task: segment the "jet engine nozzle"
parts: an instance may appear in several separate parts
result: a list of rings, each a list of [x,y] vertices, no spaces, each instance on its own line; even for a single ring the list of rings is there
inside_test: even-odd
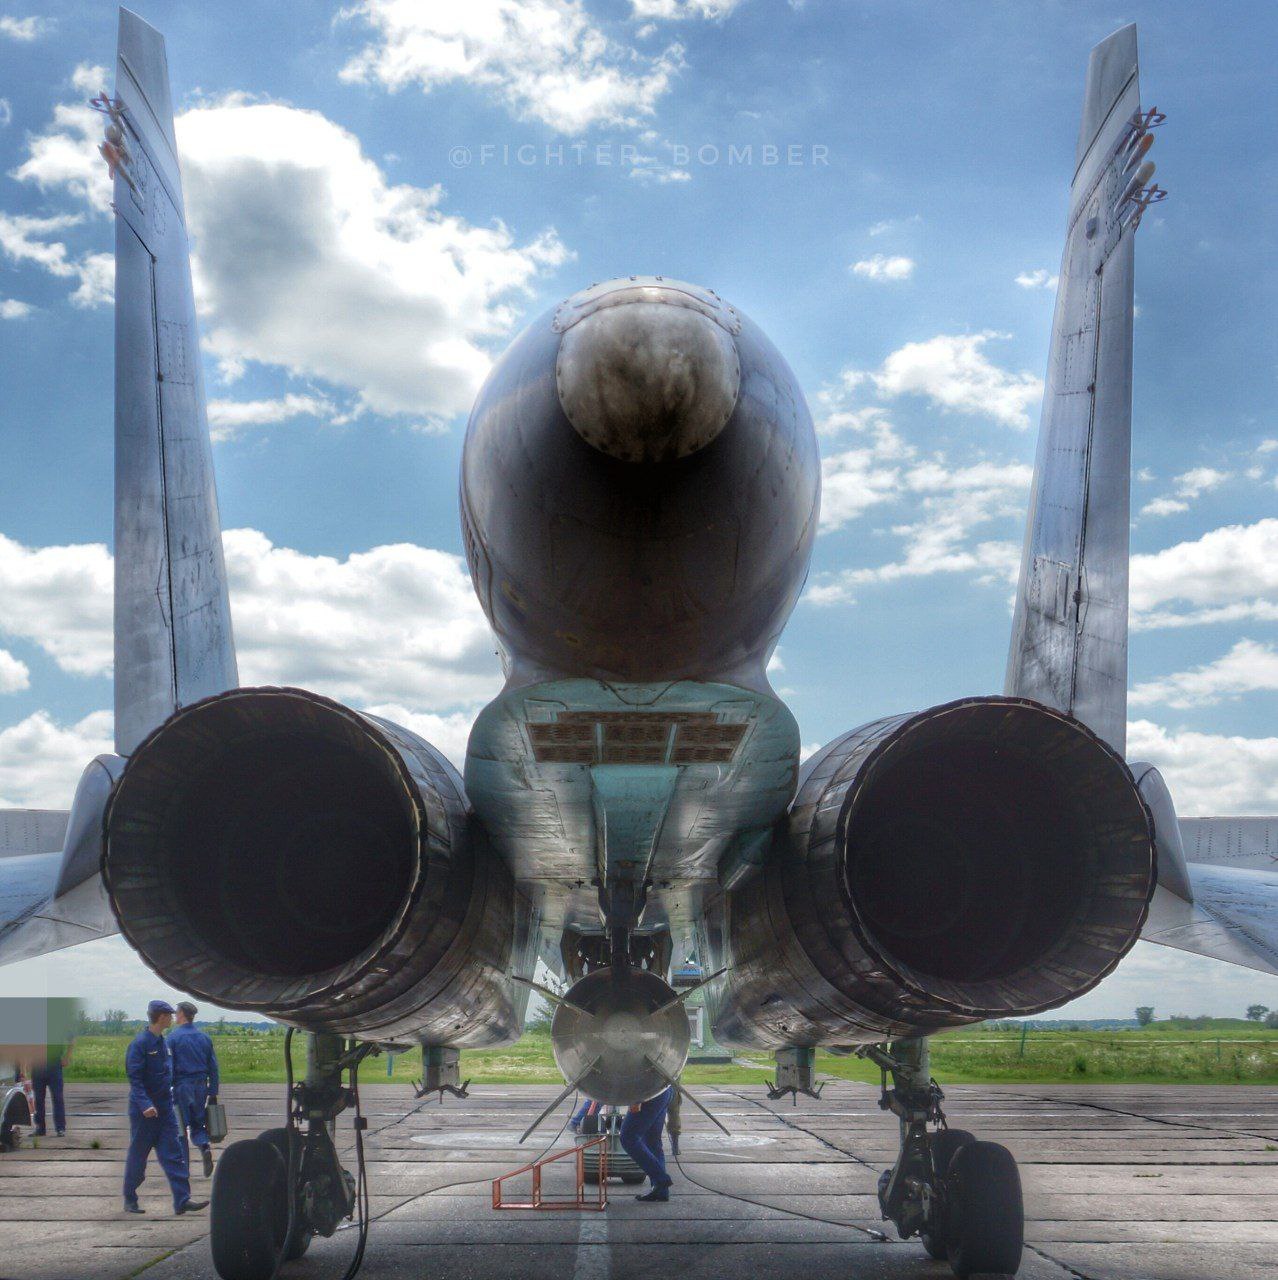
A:
[[[682,1071],[691,1045],[688,1016],[675,990],[654,972],[633,969],[615,971],[605,967],[581,978],[557,1007],[552,1022],[552,1047],[556,1062],[566,1080],[577,1085],[588,1097],[611,1106],[638,1104],[660,1093]]]
[[[740,362],[731,330],[719,316],[723,306],[704,291],[652,283],[630,287],[603,293],[593,289],[564,305],[566,318],[556,364],[556,382],[562,410],[577,433],[591,445],[618,460],[657,464],[693,454],[712,442],[729,422],[736,405],[740,381]]]
[[[1155,851],[1151,812],[1122,758],[1078,720],[1025,698],[974,698],[870,724],[835,741],[811,761],[793,808],[787,845],[759,876],[731,895],[726,912],[734,961],[715,1034],[746,1043],[848,1043],[937,1030],[983,1019],[1034,1014],[1078,997],[1108,974],[1139,937],[1154,887]],[[778,982],[778,974],[811,975],[809,981]]]
[[[153,969],[175,987],[226,1007],[255,1010],[311,1030],[328,1030],[390,1041],[407,1036],[431,1043],[466,1046],[498,1042],[518,1033],[521,1003],[507,981],[514,947],[528,934],[528,910],[500,860],[470,839],[461,780],[440,753],[408,731],[303,690],[280,688],[237,688],[179,710],[136,749],[111,795],[105,819],[104,885],[123,934]]]

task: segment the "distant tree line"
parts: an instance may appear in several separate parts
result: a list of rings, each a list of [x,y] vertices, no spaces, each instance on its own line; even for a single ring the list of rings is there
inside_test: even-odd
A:
[[[109,1007],[98,1017],[91,1016],[81,1010],[75,1022],[75,1035],[114,1035],[135,1034],[146,1025],[144,1017],[130,1015],[128,1011]],[[228,1034],[240,1035],[283,1036],[285,1028],[276,1024],[258,1021],[233,1021],[223,1016],[211,1021],[199,1019],[200,1026],[211,1035]]]

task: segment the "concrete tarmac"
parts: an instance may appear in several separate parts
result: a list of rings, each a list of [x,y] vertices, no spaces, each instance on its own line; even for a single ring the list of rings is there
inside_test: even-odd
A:
[[[700,1087],[695,1092],[732,1132],[725,1138],[691,1106],[684,1106],[683,1166],[668,1205],[638,1205],[632,1188],[614,1182],[607,1212],[493,1211],[489,1180],[533,1158],[550,1142],[569,1105],[521,1148],[516,1137],[556,1092],[548,1086],[475,1086],[471,1099],[418,1104],[405,1086],[367,1084],[364,1091],[373,1222],[362,1277],[378,1280],[741,1280],[770,1271],[820,1280],[940,1280],[951,1272],[927,1258],[917,1240],[880,1242],[866,1232],[891,1227],[878,1221],[875,1181],[895,1156],[896,1122],[878,1109],[876,1089],[835,1082],[818,1101],[768,1103],[760,1086]],[[1007,1145],[1021,1164],[1028,1220],[1024,1280],[1273,1280],[1278,1274],[1278,1089],[1241,1087],[955,1086],[946,1091],[951,1124]],[[154,1163],[140,1194],[146,1217],[122,1215],[120,1189],[128,1127],[122,1086],[68,1087],[69,1133],[0,1157],[0,1280],[215,1280],[207,1240],[207,1215],[175,1217],[164,1178]],[[282,1122],[283,1086],[251,1085],[223,1089],[234,1141]],[[284,1280],[340,1278],[357,1241],[346,1229],[283,1270]],[[547,1192],[570,1191],[566,1161],[546,1175]],[[350,1146],[349,1113],[341,1122],[341,1146]],[[204,1198],[210,1186],[196,1173],[194,1192]]]

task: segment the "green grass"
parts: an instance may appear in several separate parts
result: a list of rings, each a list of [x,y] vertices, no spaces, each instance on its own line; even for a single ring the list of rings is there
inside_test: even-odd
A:
[[[1042,1084],[1089,1083],[1278,1084],[1278,1033],[1241,1020],[1215,1020],[1208,1029],[1184,1030],[1163,1022],[1127,1031],[1030,1030],[1022,1048],[1020,1031],[979,1028],[935,1037],[932,1042],[933,1071],[940,1083],[1029,1082]],[[560,1083],[546,1031],[531,1031],[514,1046],[462,1053],[462,1075],[479,1083]],[[229,1033],[214,1036],[223,1078],[228,1083],[283,1082],[282,1035]],[[130,1036],[79,1037],[66,1077],[71,1081],[122,1083],[124,1055]],[[730,1065],[690,1065],[683,1077],[688,1084],[759,1084],[773,1070],[769,1055],[749,1053]],[[879,1081],[878,1069],[860,1060],[822,1052],[817,1055],[819,1074],[872,1083]],[[394,1056],[392,1080],[404,1083],[421,1075],[421,1054],[416,1051]],[[361,1083],[373,1084],[387,1081],[386,1058],[374,1058],[362,1067]],[[299,1043],[294,1052],[298,1072],[302,1070],[304,1055]]]

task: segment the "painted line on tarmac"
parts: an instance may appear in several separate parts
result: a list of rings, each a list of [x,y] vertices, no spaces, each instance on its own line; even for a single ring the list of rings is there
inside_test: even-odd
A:
[[[579,1224],[577,1252],[573,1271],[572,1280],[611,1280],[611,1252],[609,1246],[607,1214],[588,1211],[582,1214]]]

